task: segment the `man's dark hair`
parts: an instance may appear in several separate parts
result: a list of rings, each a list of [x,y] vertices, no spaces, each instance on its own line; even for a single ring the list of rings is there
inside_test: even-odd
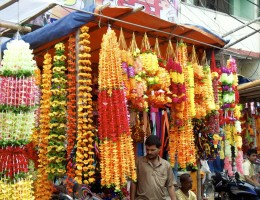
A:
[[[187,179],[191,177],[190,174],[186,173],[184,175],[183,173],[180,177],[180,182],[182,183],[186,181]]]
[[[251,156],[253,154],[257,154],[257,150],[255,149],[248,149],[246,154],[249,156]]]
[[[156,145],[157,148],[160,148],[161,146],[161,142],[159,138],[160,137],[158,137],[154,135],[150,135],[149,138],[148,136],[145,142],[146,147],[147,146],[151,146]]]

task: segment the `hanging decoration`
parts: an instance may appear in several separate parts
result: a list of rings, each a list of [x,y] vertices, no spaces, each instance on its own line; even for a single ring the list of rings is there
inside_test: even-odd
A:
[[[109,187],[114,186],[116,191],[119,191],[122,186],[126,184],[128,178],[136,181],[136,176],[134,160],[134,155],[130,130],[129,125],[128,113],[126,103],[123,87],[123,80],[121,68],[121,60],[120,51],[115,32],[109,28],[107,32],[103,37],[101,47],[99,63],[99,75],[98,80],[99,84],[98,105],[98,110],[99,114],[98,116],[99,124],[98,131],[101,142],[100,147],[100,155],[101,181],[101,185]]]
[[[180,115],[176,116],[172,111],[173,119],[173,123],[171,124],[170,135],[170,161],[173,166],[176,161],[175,160],[176,153],[178,158],[178,163],[181,168],[185,168],[189,165],[196,166],[196,153],[194,141],[193,130],[193,126],[191,122],[192,119],[195,115],[194,90],[194,78],[193,69],[192,65],[187,63],[187,47],[184,43],[180,43],[177,48],[177,58],[179,62],[183,69],[185,89],[186,89],[186,99],[184,100],[184,104],[178,104],[178,102],[173,102],[171,107],[178,108],[183,111],[177,113]],[[177,117],[180,119],[181,124],[173,124],[178,122]],[[180,74],[181,70],[178,71]],[[177,142],[173,140],[179,141]]]
[[[67,105],[66,101],[67,87],[67,83],[65,71],[67,70],[65,64],[66,56],[64,55],[65,47],[63,43],[59,43],[55,45],[55,55],[53,61],[54,61],[52,71],[52,77],[51,81],[52,85],[51,91],[52,97],[51,97],[50,120],[50,129],[51,127],[50,133],[48,137],[48,145],[47,149],[48,157],[48,166],[47,171],[50,179],[54,179],[55,176],[59,177],[64,175],[66,171],[65,160],[66,150],[64,145],[66,137],[66,116],[67,114],[66,109]]]
[[[0,199],[13,199],[30,200],[34,199],[32,187],[32,177],[28,175],[29,165],[29,155],[25,147],[32,139],[32,134],[34,129],[35,121],[34,111],[37,106],[39,98],[39,91],[35,81],[34,72],[36,68],[36,64],[33,58],[32,50],[29,49],[29,44],[21,40],[13,40],[7,44],[7,48],[4,52],[3,59],[0,68]]]
[[[48,200],[51,198],[53,187],[52,189],[52,184],[50,180],[48,180],[48,176],[47,169],[49,164],[48,155],[47,157],[48,149],[48,139],[51,130],[49,125],[50,123],[51,98],[52,94],[51,90],[52,70],[51,71],[52,65],[52,59],[50,54],[46,53],[44,56],[43,67],[42,82],[41,86],[42,90],[40,105],[41,103],[40,110],[40,122],[39,129],[40,127],[39,136],[40,139],[38,143],[38,157],[39,157],[38,161],[39,163],[37,177],[35,184],[35,200]]]
[[[145,79],[146,72],[144,71],[142,63],[139,54],[140,56],[140,51],[137,45],[135,38],[135,34],[133,33],[132,41],[131,41],[130,45],[129,50],[132,54],[134,58],[134,60],[133,67],[128,67],[128,71],[130,86],[130,93],[128,99],[130,107],[139,111],[147,111],[148,109],[148,105],[146,93],[147,89],[147,83]]]
[[[241,131],[241,124],[239,120],[241,114],[237,105],[239,102],[239,97],[237,88],[238,82],[236,62],[231,56],[227,63],[227,67],[222,66],[221,69],[222,73],[220,79],[222,86],[222,108],[224,111],[224,126],[223,128],[225,136],[225,152],[224,169],[227,170],[229,175],[232,176],[235,171],[237,171],[243,174],[243,169],[241,168],[243,159],[241,159],[242,153],[241,149],[242,147],[242,139],[240,135]]]
[[[68,112],[67,121],[67,149],[66,147],[67,155],[67,168],[66,166],[67,173],[66,171],[67,177],[67,184],[66,186],[68,194],[72,194],[73,184],[73,180],[75,177],[75,171],[73,165],[73,157],[72,152],[75,146],[76,135],[77,131],[77,127],[76,120],[77,122],[76,103],[76,63],[75,42],[75,36],[73,35],[74,36],[70,36],[69,40],[68,49],[68,79],[67,83],[68,87],[67,94],[67,114]]]
[[[91,71],[92,71],[90,59],[91,56],[89,52],[91,50],[89,46],[90,42],[89,39],[90,35],[88,33],[90,27],[84,26],[80,28],[79,40],[79,52],[78,69],[79,67],[78,77],[77,94],[78,92],[77,111],[77,117],[78,115],[77,124],[77,143],[76,145],[77,149],[76,154],[76,158],[75,181],[80,184],[84,183],[87,184],[93,183],[95,180],[93,176],[95,172],[94,159],[94,138],[95,134],[93,133],[94,129],[93,122],[92,93],[91,95],[92,87],[92,78]]]

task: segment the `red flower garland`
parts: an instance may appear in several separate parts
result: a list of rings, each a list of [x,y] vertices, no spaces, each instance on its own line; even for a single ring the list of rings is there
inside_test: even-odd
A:
[[[71,156],[71,153],[74,147],[76,138],[76,133],[77,128],[76,121],[77,116],[76,109],[76,64],[75,43],[75,36],[73,36],[69,38],[69,42],[68,49],[69,50],[68,57],[68,80],[67,85],[68,83],[67,108],[68,117],[67,126],[67,142],[68,140],[67,147],[67,163],[68,161],[67,168],[67,190],[70,195],[72,193],[73,185],[73,180],[75,176],[75,172]]]

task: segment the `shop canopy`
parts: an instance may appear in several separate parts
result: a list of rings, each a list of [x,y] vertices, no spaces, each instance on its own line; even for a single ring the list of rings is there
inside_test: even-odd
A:
[[[242,84],[238,86],[238,89],[240,97],[240,101],[241,103],[252,102],[260,101],[260,80],[256,80],[251,82]]]
[[[41,62],[43,55],[48,51],[52,51],[54,44],[61,41],[66,42],[68,37],[80,27],[85,24],[90,27],[91,47],[92,63],[98,63],[98,55],[103,35],[107,30],[109,25],[119,35],[121,27],[123,31],[128,46],[132,39],[133,33],[135,33],[137,45],[140,47],[144,33],[147,33],[152,48],[154,46],[156,38],[158,38],[162,56],[164,56],[169,40],[171,40],[174,45],[182,40],[184,42],[191,48],[193,44],[197,48],[207,49],[212,48],[220,48],[226,45],[227,41],[209,31],[205,28],[193,25],[182,25],[169,22],[148,14],[138,9],[127,7],[108,7],[102,10],[96,18],[93,13],[95,6],[93,5],[86,8],[82,11],[75,11],[51,24],[45,26],[23,36],[22,39],[29,43],[36,56],[37,62]],[[6,42],[2,46],[2,50],[6,49]]]

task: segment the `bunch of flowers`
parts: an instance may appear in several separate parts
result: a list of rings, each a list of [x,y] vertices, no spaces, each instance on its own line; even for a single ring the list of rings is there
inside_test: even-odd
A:
[[[52,85],[51,91],[52,97],[51,97],[50,120],[50,134],[48,137],[48,145],[47,149],[48,155],[48,161],[49,161],[47,170],[49,177],[53,178],[55,176],[60,176],[64,175],[66,171],[66,167],[65,163],[66,159],[65,157],[66,153],[66,149],[64,145],[65,144],[66,124],[66,114],[67,116],[66,110],[67,102],[66,104],[67,84],[66,75],[65,73],[66,69],[65,64],[66,56],[64,55],[65,47],[63,43],[57,43],[55,47],[54,65],[52,71],[52,77],[51,81]]]
[[[2,67],[0,67],[0,75],[5,76],[28,77],[31,76],[35,73],[34,72],[35,68],[36,70],[36,63],[33,59],[32,49],[29,49],[29,44],[22,40],[12,40],[11,42],[7,43],[7,48],[4,52],[4,54],[2,62]]]
[[[38,88],[36,85],[35,80],[33,77],[24,78],[10,77],[2,77],[0,80],[0,104],[4,104],[10,106],[17,106],[21,105],[28,106],[35,106],[38,101],[39,97]]]
[[[35,120],[34,116],[34,112],[21,113],[17,114],[12,112],[0,112],[0,139],[2,140],[0,143],[4,141],[10,141],[14,142],[20,140],[28,143],[30,141],[34,126]]]
[[[18,200],[16,199],[23,200],[33,200],[35,199],[33,195],[33,189],[32,191],[33,185],[32,187],[33,182],[30,177],[26,178],[20,179],[18,181],[10,182],[9,182],[5,180],[0,180],[0,199],[3,200]]]
[[[73,180],[75,176],[75,171],[73,165],[73,159],[71,156],[71,154],[74,148],[75,144],[76,137],[77,131],[76,120],[77,122],[76,101],[76,63],[75,42],[75,36],[71,36],[69,39],[68,52],[69,50],[68,57],[68,80],[67,85],[68,83],[67,102],[67,111],[68,115],[67,120],[67,160],[68,164],[67,165],[67,190],[70,195],[72,193],[73,185]]]
[[[4,56],[0,70],[0,133],[1,159],[1,167],[0,171],[4,174],[4,176],[9,178],[10,183],[16,183],[11,185],[12,191],[10,199],[33,199],[32,194],[30,176],[24,183],[22,180],[17,182],[17,178],[26,177],[28,170],[28,159],[29,155],[24,146],[30,142],[33,129],[35,124],[34,111],[39,99],[39,91],[33,76],[36,68],[33,58],[32,50],[29,49],[29,44],[21,40],[14,40],[7,44],[7,50],[4,51]],[[2,178],[4,184],[6,180]],[[27,182],[30,182],[27,187]]]
[[[78,84],[78,95],[77,108],[78,116],[77,139],[77,144],[76,159],[75,180],[81,185],[83,181],[86,184],[92,183],[95,181],[94,176],[95,172],[94,159],[94,138],[95,134],[93,133],[94,129],[93,122],[92,93],[91,95],[92,87],[91,89],[92,82],[92,78],[91,71],[92,71],[90,59],[91,55],[89,54],[90,50],[89,44],[90,44],[88,31],[90,27],[84,26],[80,28],[80,36],[79,34],[80,41],[79,43],[80,47],[79,58],[78,65],[79,63]]]
[[[40,109],[40,114],[39,137],[40,139],[38,143],[38,154],[39,158],[38,160],[39,164],[38,168],[37,179],[35,183],[35,200],[50,200],[52,193],[52,187],[51,183],[48,179],[47,169],[49,163],[47,154],[48,152],[47,147],[48,149],[48,138],[50,134],[51,129],[50,128],[50,120],[51,98],[52,94],[51,89],[52,69],[52,60],[51,55],[47,53],[44,55],[42,81],[41,86],[42,90],[42,94],[40,104],[41,104]]]
[[[193,131],[193,127],[191,123],[191,119],[195,114],[194,91],[194,77],[192,65],[187,65],[187,46],[182,42],[178,47],[177,51],[178,53],[178,60],[180,64],[183,68],[184,79],[184,83],[186,87],[186,94],[185,92],[186,99],[184,102],[178,105],[177,103],[173,105],[175,109],[177,108],[183,112],[178,112],[178,116],[175,117],[174,108],[172,112],[173,119],[176,123],[176,117],[180,118],[182,123],[181,124],[172,124],[172,127],[170,131],[170,154],[172,166],[174,164],[175,158],[176,153],[178,156],[178,162],[181,168],[185,168],[188,165],[196,165],[196,153],[194,141]],[[174,142],[175,139],[179,143]]]
[[[126,105],[126,100],[123,88],[123,79],[121,71],[121,62],[120,51],[115,32],[113,30],[109,29],[103,37],[101,47],[99,65],[99,83],[98,106],[98,111],[99,113],[98,118],[99,122],[98,133],[101,140],[100,150],[101,160],[100,166],[101,170],[102,185],[110,187],[113,185],[117,191],[125,184],[128,177],[136,181],[136,177],[134,163],[134,156],[130,131],[128,117],[128,113]]]
[[[225,153],[226,159],[225,166],[224,166],[228,171],[231,176],[236,169],[232,169],[229,164],[237,162],[238,166],[242,166],[242,160],[238,158],[237,160],[236,157],[241,155],[237,153],[242,149],[242,139],[240,135],[241,131],[242,131],[241,126],[241,122],[240,124],[239,117],[241,116],[239,106],[237,106],[239,101],[239,97],[237,88],[238,82],[236,62],[231,56],[227,62],[227,66],[221,68],[222,73],[220,79],[222,86],[222,107],[224,111],[224,122],[225,144]]]
[[[20,173],[24,173],[28,172],[28,159],[24,147],[14,146],[6,146],[8,147],[4,147],[0,148],[0,172],[6,177],[11,178],[15,177],[13,176]]]

